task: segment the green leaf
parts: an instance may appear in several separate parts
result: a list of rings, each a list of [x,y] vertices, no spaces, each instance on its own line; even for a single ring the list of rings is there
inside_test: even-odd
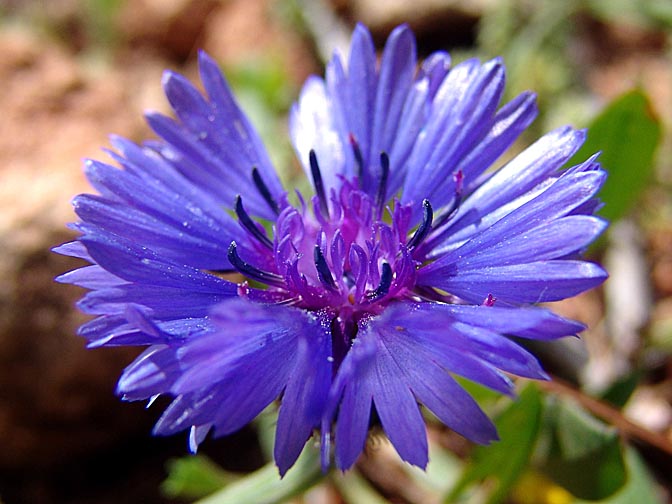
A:
[[[314,447],[309,445],[304,450],[294,466],[281,480],[279,476],[277,467],[271,463],[227,486],[223,489],[198,502],[202,504],[267,504],[282,503],[293,497],[302,493],[313,486],[325,476],[321,472],[318,452]]]
[[[612,383],[601,395],[600,399],[609,403],[621,409],[627,402],[639,383],[643,375],[642,371],[638,370],[635,370]]]
[[[509,491],[525,470],[533,452],[540,429],[543,407],[541,395],[535,384],[529,384],[521,393],[519,399],[498,416],[495,422],[501,440],[488,446],[479,446],[474,450],[472,463],[466,470],[461,479],[444,502],[455,502],[468,485],[489,476],[497,481],[488,499],[489,503],[501,502],[506,498]]]
[[[493,404],[502,398],[501,393],[495,391],[475,382],[459,376],[454,376],[462,388],[464,388],[469,394],[482,408],[487,407],[488,404]]]
[[[106,46],[113,45],[118,37],[117,29],[115,25],[115,18],[123,5],[124,0],[82,0],[83,12],[85,16],[85,28],[87,35],[98,48],[105,48]]]
[[[599,196],[605,204],[599,213],[607,219],[616,220],[622,217],[635,206],[643,190],[650,181],[654,166],[654,155],[661,136],[661,124],[653,111],[646,95],[641,90],[632,90],[611,103],[590,125],[586,142],[569,163],[578,164],[598,151],[602,152],[599,160],[608,173],[608,178]]]
[[[275,114],[285,112],[291,104],[294,91],[288,71],[277,57],[268,56],[266,57],[253,57],[235,65],[226,68],[227,79],[237,95],[241,93],[251,93],[263,103],[264,107],[270,108]]]
[[[662,504],[665,502],[661,494],[657,489],[657,485],[641,458],[633,448],[627,447],[625,453],[625,458],[628,471],[627,483],[613,496],[601,501],[601,504],[630,504],[634,502],[638,504]],[[589,501],[577,501],[576,504],[583,503]]]
[[[549,403],[547,407],[546,425],[548,437],[544,456],[539,469],[555,482],[578,498],[590,500],[599,500],[610,496],[622,488],[626,481],[626,469],[619,438],[615,429],[607,426],[587,413],[577,405],[569,400],[560,399]]]
[[[164,494],[173,498],[199,498],[210,494],[220,489],[234,480],[238,477],[222,469],[205,456],[199,455],[168,461],[168,478],[161,484],[161,489]]]

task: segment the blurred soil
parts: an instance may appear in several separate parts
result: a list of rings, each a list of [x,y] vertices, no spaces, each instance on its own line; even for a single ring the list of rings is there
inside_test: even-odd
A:
[[[158,486],[165,477],[165,460],[187,454],[185,437],[163,439],[150,437],[151,428],[165,403],[146,410],[141,404],[123,404],[113,393],[120,372],[139,352],[133,349],[87,350],[75,331],[87,318],[73,307],[84,291],[75,287],[55,284],[53,277],[81,265],[77,260],[56,255],[48,250],[74,237],[65,224],[76,220],[69,201],[77,194],[91,191],[80,168],[85,157],[108,158],[100,149],[108,145],[108,134],[117,133],[138,141],[151,135],[141,116],[146,109],[166,110],[160,86],[162,69],[171,68],[195,75],[194,55],[203,46],[222,62],[236,63],[253,45],[258,52],[272,51],[284,60],[297,84],[315,67],[310,51],[297,35],[285,29],[265,2],[140,1],[127,3],[114,17],[116,37],[112,47],[95,48],[87,17],[75,2],[56,0],[41,14],[36,10],[43,2],[19,4],[0,32],[0,107],[3,117],[0,123],[0,332],[0,497],[4,503],[98,502],[164,502]],[[233,469],[251,470],[261,463],[253,432],[245,431],[224,441],[209,443],[210,456]],[[27,20],[39,19],[42,14],[50,17],[50,32],[38,31]]]
[[[102,28],[93,26],[89,15],[76,0],[55,0],[51,2],[8,2],[0,29],[0,112],[0,335],[0,499],[6,503],[98,502],[156,503],[168,501],[158,493],[166,459],[187,454],[185,438],[157,439],[148,435],[162,405],[145,410],[142,405],[122,403],[114,394],[116,378],[137,352],[132,349],[87,350],[75,330],[86,318],[72,307],[83,291],[53,283],[53,277],[78,266],[77,261],[49,253],[49,249],[74,237],[64,226],[76,219],[68,202],[74,195],[91,190],[82,175],[81,162],[84,157],[106,158],[99,148],[108,145],[107,134],[116,133],[138,141],[150,135],[141,117],[144,109],[166,110],[160,87],[162,69],[173,68],[194,76],[196,50],[202,47],[224,64],[234,65],[257,55],[273,55],[284,67],[297,87],[309,73],[321,71],[311,43],[286,18],[273,0],[139,0],[125,3],[112,17],[111,36]],[[584,77],[596,94],[606,99],[630,87],[623,74],[647,83],[659,110],[672,110],[672,65],[661,56],[655,35],[625,34],[600,25],[598,30],[589,30],[587,60],[594,64]],[[438,2],[426,1],[427,6],[410,12],[401,5],[381,12],[377,2],[333,1],[335,12],[350,20],[360,19],[372,26],[378,40],[399,20],[410,20],[427,49],[472,44],[482,2],[474,2],[467,10],[450,1],[448,10]],[[662,220],[658,226],[644,230],[644,254],[652,275],[646,280],[652,293],[654,321],[672,321],[672,223]],[[206,443],[205,451],[226,468],[251,471],[261,460],[253,432],[247,430],[228,439]],[[603,309],[598,294],[588,294],[587,303],[569,301],[562,310],[599,326]],[[670,394],[655,399],[669,408]],[[657,381],[669,384],[670,368]],[[659,427],[669,437],[669,422]]]

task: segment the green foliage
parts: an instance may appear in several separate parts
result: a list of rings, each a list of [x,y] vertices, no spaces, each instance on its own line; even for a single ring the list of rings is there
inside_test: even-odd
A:
[[[115,23],[115,17],[125,1],[126,0],[80,0],[82,3],[82,11],[84,15],[85,27],[87,35],[95,46],[99,48],[111,45],[116,41],[117,35]]]
[[[610,497],[601,501],[602,504],[663,504],[664,500],[657,490],[656,483],[649,473],[642,459],[633,448],[627,447],[625,450],[625,459],[628,472],[627,483],[617,493]],[[577,503],[584,501],[577,501]]]
[[[459,481],[445,499],[446,503],[463,501],[468,488],[478,485],[479,501],[494,503],[505,502],[521,479],[531,468],[544,474],[554,483],[575,497],[577,503],[584,499],[612,504],[630,502],[626,500],[651,480],[646,468],[634,453],[625,450],[615,429],[600,422],[571,401],[553,396],[544,396],[534,384],[530,384],[520,393],[520,398],[505,409],[495,420],[501,440],[489,446],[477,446]],[[655,489],[650,489],[647,493],[651,498],[642,502],[657,503]],[[487,495],[480,495],[487,488]]]
[[[303,452],[296,463],[281,480],[277,468],[274,463],[270,463],[255,472],[251,473],[200,501],[201,504],[277,504],[282,503],[294,496],[301,494],[319,482],[323,477],[320,468],[319,452],[312,446],[308,446]]]
[[[168,478],[161,484],[161,489],[164,494],[172,498],[200,498],[215,492],[236,479],[236,475],[226,472],[206,457],[200,456],[187,457],[173,460],[168,463]]]
[[[592,14],[606,22],[610,22],[634,24],[644,27],[660,26],[661,28],[668,27],[672,27],[672,3],[667,0],[586,0],[586,5]]]
[[[488,446],[479,446],[474,451],[471,465],[467,467],[460,481],[446,499],[447,503],[455,501],[468,485],[489,476],[497,481],[488,499],[489,503],[503,502],[510,490],[525,470],[533,453],[541,424],[543,405],[541,394],[535,385],[530,384],[522,392],[518,400],[510,405],[505,411],[496,418],[495,422],[501,440]]]
[[[576,61],[568,51],[570,37],[575,27],[573,20],[581,4],[580,0],[539,0],[532,2],[524,2],[517,0],[503,0],[493,3],[485,12],[480,22],[478,37],[480,50],[485,57],[502,56],[507,66],[506,96],[509,100],[523,91],[533,89],[537,95],[540,116],[527,133],[531,139],[560,124],[549,124],[549,119],[557,115],[557,109],[569,109],[573,116],[580,115],[582,107],[576,110],[577,94],[569,95],[576,87]],[[568,119],[564,116],[560,123],[566,124]]]
[[[641,371],[637,370],[626,375],[612,383],[601,395],[601,399],[619,408],[623,407],[627,402],[635,390],[639,382],[643,375]]]
[[[589,126],[587,140],[579,151],[572,159],[569,164],[581,162],[594,153],[602,151],[599,160],[609,175],[599,197],[605,204],[599,213],[607,219],[616,220],[622,217],[635,206],[644,190],[651,179],[654,168],[654,155],[661,137],[661,123],[654,113],[647,97],[642,91],[635,90],[625,94],[610,104]]]
[[[249,59],[236,65],[226,68],[225,73],[236,95],[240,93],[251,94],[267,108],[276,113],[282,113],[287,111],[295,94],[286,69],[278,59],[269,56]]]
[[[562,399],[548,401],[545,417],[544,434],[544,442],[540,443],[540,450],[535,456],[541,471],[558,484],[579,498],[591,500],[604,499],[616,493],[626,482],[626,467],[621,448],[620,440],[615,429],[606,426],[588,414],[572,402]]]

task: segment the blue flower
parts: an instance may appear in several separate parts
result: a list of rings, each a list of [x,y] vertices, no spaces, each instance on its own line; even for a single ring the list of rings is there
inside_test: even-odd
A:
[[[210,433],[221,437],[239,429],[280,398],[274,457],[282,475],[290,468],[315,430],[320,432],[323,464],[348,469],[365,447],[374,406],[379,422],[402,459],[423,468],[428,463],[427,441],[420,403],[453,430],[480,444],[497,439],[493,424],[452,376],[456,374],[508,395],[513,392],[509,374],[546,380],[538,361],[508,336],[547,340],[577,333],[584,327],[533,304],[567,298],[600,284],[607,275],[599,266],[582,260],[579,253],[603,231],[606,223],[592,214],[600,204],[595,196],[606,176],[594,157],[577,166],[562,168],[584,141],[585,133],[565,126],[546,135],[496,171],[488,170],[536,116],[535,96],[526,92],[500,107],[504,84],[503,62],[469,60],[451,67],[449,55],[439,51],[417,66],[414,36],[407,27],[398,27],[389,37],[379,65],[369,31],[356,27],[347,64],[337,55],[328,64],[325,79],[310,77],[290,115],[290,133],[297,155],[313,185],[314,196],[291,203],[254,128],[239,108],[215,62],[202,52],[199,58],[203,95],[182,76],[167,71],[162,84],[177,119],[151,113],[146,120],[161,139],[139,145],[115,136],[111,156],[122,169],[94,160],[86,161],[86,174],[99,195],[83,194],[74,199],[79,237],[56,251],[88,260],[92,264],[60,276],[59,281],[89,288],[78,307],[96,317],[79,329],[91,347],[140,344],[148,348],[123,373],[117,389],[125,400],[142,400],[165,394],[175,398],[154,427],[161,436],[189,429],[192,450]]]

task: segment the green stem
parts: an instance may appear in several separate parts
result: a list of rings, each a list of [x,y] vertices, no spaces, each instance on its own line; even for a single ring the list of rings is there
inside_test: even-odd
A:
[[[301,494],[324,478],[320,470],[319,455],[316,449],[308,446],[304,451],[293,468],[286,474],[284,478],[280,479],[277,468],[274,464],[270,463],[253,473],[229,485],[223,489],[199,501],[198,504],[271,504],[284,502],[294,496]]]

